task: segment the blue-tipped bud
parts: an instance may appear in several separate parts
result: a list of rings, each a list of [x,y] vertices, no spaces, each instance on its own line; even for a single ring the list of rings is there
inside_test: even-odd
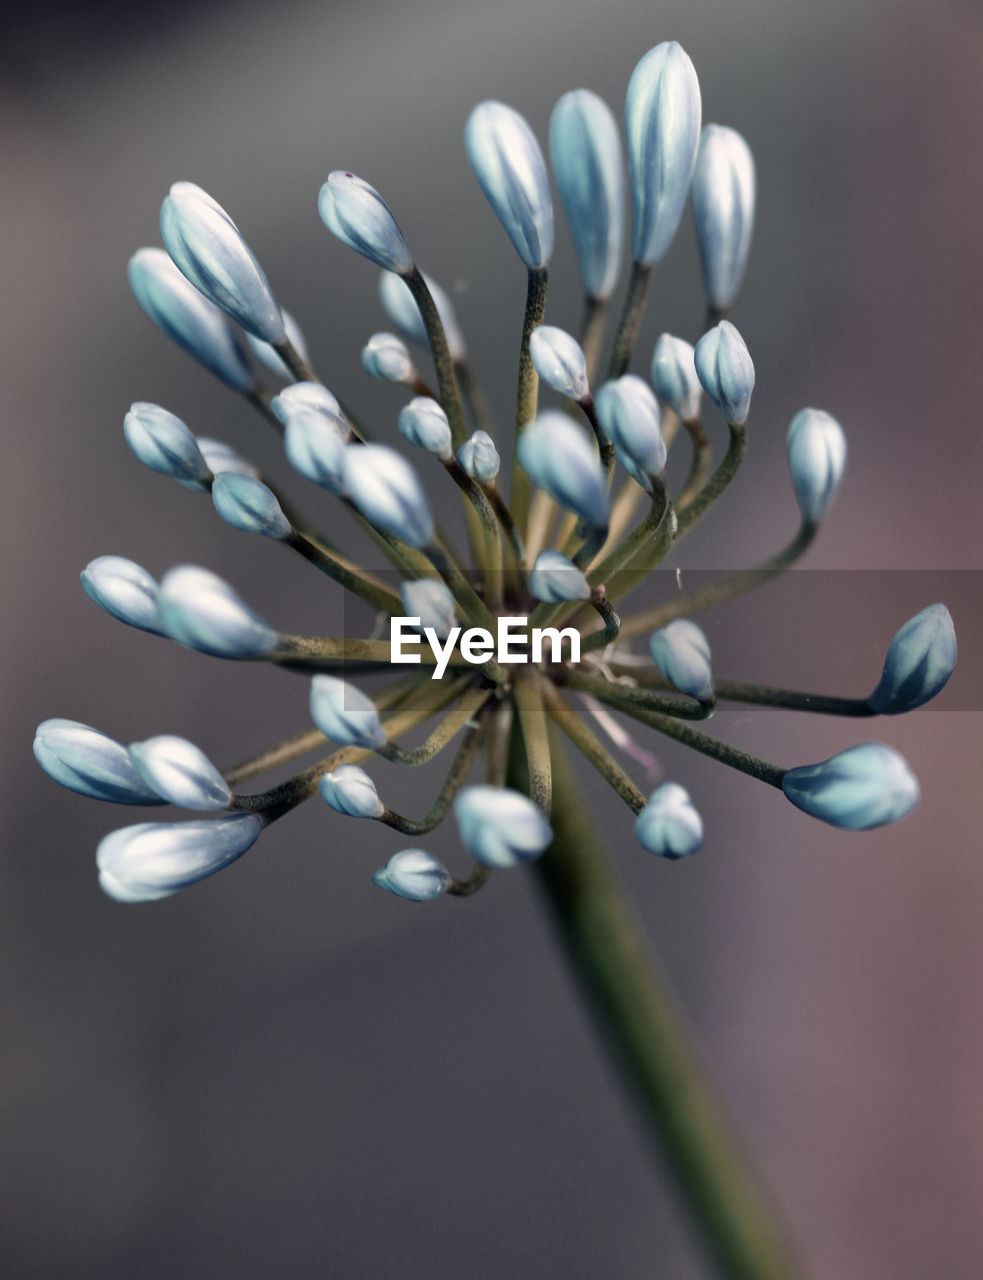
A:
[[[633,256],[639,263],[655,264],[665,255],[675,234],[683,212],[696,159],[701,127],[701,98],[697,74],[690,59],[677,42],[663,42],[648,52],[637,64],[627,90],[625,113],[627,148],[633,211]]]
[[[232,527],[244,532],[258,534],[274,540],[282,540],[291,533],[292,528],[272,491],[262,482],[246,475],[227,473],[215,477],[211,492],[213,503],[219,515]]]
[[[546,818],[529,798],[513,790],[491,786],[472,786],[459,791],[453,806],[462,840],[476,860],[484,865],[495,868],[508,868],[539,857],[552,841],[552,831]]]
[[[250,350],[262,366],[275,376],[285,380],[292,381],[294,375],[272,345],[247,332],[246,340]],[[303,359],[308,363],[308,352],[305,338],[296,321],[287,311],[283,310],[282,315],[286,337]]]
[[[300,408],[291,411],[286,423],[284,445],[287,458],[297,471],[332,494],[338,495],[344,492],[344,480],[347,428],[330,415],[313,410]]]
[[[735,300],[744,275],[753,230],[756,185],[754,161],[750,149],[742,136],[732,128],[709,123],[703,130],[691,187],[691,205],[706,294],[710,305],[720,310],[729,308]]]
[[[162,205],[160,216],[161,237],[168,254],[188,280],[203,294],[247,330],[262,340],[274,344],[282,341],[285,333],[283,318],[261,267],[226,211],[201,188],[190,182],[174,183]]]
[[[681,692],[703,703],[714,701],[714,685],[712,672],[710,646],[701,628],[689,619],[678,619],[652,634],[649,644],[650,654],[655,665],[668,682]]]
[[[250,476],[257,479],[261,476],[258,468],[244,458],[234,449],[224,442],[204,437],[197,437],[197,444],[208,467],[214,476],[227,472]]]
[[[179,643],[194,650],[229,659],[247,659],[260,657],[276,649],[279,639],[277,632],[244,603],[228,584],[214,573],[200,567],[186,565],[170,569],[162,579],[158,598],[160,613],[168,635]]]
[[[341,430],[347,434],[347,424],[338,401],[330,391],[318,382],[298,382],[284,388],[271,400],[271,408],[280,422],[285,426],[290,416],[297,411],[302,410],[318,413],[333,420]]]
[[[589,388],[585,356],[580,346],[572,336],[557,327],[542,325],[534,329],[530,337],[530,355],[534,366],[540,378],[551,388],[576,401],[584,399],[589,393]]]
[[[401,409],[398,419],[398,428],[401,435],[411,444],[435,455],[442,461],[447,462],[453,457],[451,429],[446,413],[437,401],[426,395],[415,398]]]
[[[234,334],[224,314],[189,282],[162,249],[142,248],[130,260],[127,270],[130,287],[139,306],[162,331],[214,374],[235,390],[245,393],[253,389],[254,378],[241,344]]]
[[[914,809],[920,798],[918,783],[906,762],[896,751],[882,743],[870,742],[854,746],[825,761],[788,770],[781,781],[784,794],[799,809],[834,826],[848,830],[865,830],[888,824],[901,819]]]
[[[589,90],[579,89],[567,93],[558,102],[550,118],[549,143],[552,170],[570,229],[586,296],[601,300],[610,296],[617,278],[623,242],[624,210],[624,178],[619,130],[614,115],[605,102]]]
[[[399,384],[411,386],[415,384],[419,376],[405,343],[393,333],[380,332],[372,336],[361,352],[361,363],[364,370],[371,376],[378,379]]]
[[[477,105],[470,114],[465,129],[465,142],[470,163],[481,188],[524,264],[531,270],[544,268],[551,258],[554,245],[553,209],[546,166],[538,141],[525,119],[511,107],[496,101],[486,101]]]
[[[124,418],[124,435],[132,451],[143,464],[155,472],[170,476],[190,489],[206,490],[212,474],[203,457],[195,436],[182,420],[158,405],[136,401]]]
[[[310,712],[315,725],[328,738],[336,743],[375,750],[385,745],[387,738],[378,713],[370,698],[357,687],[341,679],[325,675],[318,675],[313,678],[310,697]]]
[[[174,823],[144,823],[115,831],[101,841],[96,854],[100,885],[109,896],[123,902],[146,902],[166,897],[221,870],[246,852],[259,836],[264,823],[258,815],[239,815],[225,818]]]
[[[154,792],[168,802],[188,809],[208,811],[225,809],[231,801],[231,790],[216,767],[194,743],[173,735],[160,735],[140,743],[130,744],[130,755],[140,775]]]
[[[944,604],[936,603],[925,608],[902,626],[892,640],[887,653],[880,681],[868,700],[870,708],[879,714],[900,714],[920,706],[935,696],[947,683],[955,667],[957,658],[957,643],[952,617]]]
[[[754,366],[746,345],[738,330],[728,321],[722,320],[719,324],[705,333],[696,345],[694,356],[695,366],[701,385],[728,423],[733,426],[742,425],[747,419],[755,379]]]
[[[666,449],[661,430],[661,413],[655,396],[649,385],[636,375],[629,374],[603,384],[595,400],[597,417],[623,466],[648,489],[652,488],[650,479],[663,471],[666,460]]]
[[[385,808],[379,799],[376,787],[370,776],[361,768],[353,764],[344,764],[332,772],[321,777],[318,784],[321,797],[330,808],[344,815],[366,819],[375,819],[381,817]]]
[[[380,267],[400,275],[407,275],[413,268],[413,258],[393,214],[377,191],[366,182],[349,172],[333,171],[321,189],[318,201],[320,215],[328,229],[347,245]]]
[[[407,900],[417,902],[432,901],[445,891],[452,882],[450,874],[442,864],[426,851],[417,849],[408,849],[395,854],[384,868],[373,874],[372,881],[378,887]]]
[[[686,790],[678,784],[669,781],[657,788],[637,816],[634,831],[637,840],[650,853],[675,860],[696,852],[701,846],[703,838],[703,823]]]
[[[48,719],[38,726],[33,746],[35,758],[41,767],[55,782],[79,794],[92,798],[121,804],[150,805],[162,803],[159,794],[147,785],[135,766],[124,745],[88,726],[68,719]]]
[[[339,764],[333,773],[325,773],[317,785],[322,801],[336,812],[345,814],[350,818],[380,818],[385,812],[385,807],[369,775],[356,764]]]
[[[425,347],[430,345],[424,322],[412,292],[401,277],[385,270],[380,277],[379,286],[380,300],[392,323],[409,339]],[[445,291],[429,276],[423,273],[423,279],[433,298],[445,335],[452,360],[459,362],[464,360],[466,355],[466,345],[449,297]]]
[[[459,448],[456,455],[457,461],[468,476],[482,483],[492,483],[500,470],[500,458],[490,434],[482,430],[477,430]]]
[[[539,553],[529,577],[529,589],[534,598],[543,603],[552,604],[576,600],[585,600],[590,597],[591,589],[586,577],[576,565],[560,552],[553,550],[545,550]]]
[[[414,469],[399,453],[385,446],[365,445],[347,447],[344,456],[344,481],[345,491],[359,511],[369,522],[414,547],[421,548],[431,543],[434,536],[434,523],[426,496]]]
[[[86,594],[102,609],[113,617],[133,627],[156,634],[165,634],[166,630],[160,615],[158,605],[159,586],[155,578],[137,563],[119,556],[107,555],[92,560],[81,573],[81,583]]]
[[[590,528],[600,530],[607,527],[609,510],[608,496],[603,471],[592,444],[564,413],[549,411],[539,415],[520,435],[517,448],[519,461],[533,483],[542,488],[560,504],[574,511]]]
[[[795,416],[790,425],[787,438],[787,456],[793,487],[803,521],[815,523],[822,519],[832,503],[844,474],[847,451],[846,438],[838,422],[824,410],[804,409]]]
[[[651,368],[652,383],[661,401],[685,422],[691,422],[699,418],[702,388],[695,366],[693,345],[683,339],[667,334],[662,334],[655,344]]]
[[[435,579],[419,579],[402,583],[400,587],[400,597],[406,616],[420,618],[420,629],[430,628],[443,640],[457,624],[455,600],[449,589],[442,581]]]

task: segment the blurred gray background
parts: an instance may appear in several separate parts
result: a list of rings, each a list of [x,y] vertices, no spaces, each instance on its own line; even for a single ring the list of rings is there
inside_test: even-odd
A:
[[[170,181],[196,180],[232,211],[335,391],[393,427],[399,396],[360,375],[357,352],[382,321],[374,269],[336,243],[317,219],[315,193],[331,168],[352,167],[390,200],[421,264],[449,287],[497,411],[507,421],[524,275],[469,173],[460,132],[474,102],[499,96],[525,113],[542,138],[556,97],[583,84],[620,108],[633,64],[655,42],[678,38],[700,71],[706,118],[740,128],[758,159],[760,214],[747,282],[735,314],[759,372],[749,460],[734,490],[673,561],[684,573],[745,565],[772,553],[796,527],[783,453],[787,421],[806,403],[833,411],[849,434],[848,477],[803,573],[705,619],[719,673],[847,694],[869,692],[894,629],[926,603],[947,601],[961,637],[961,666],[937,706],[874,729],[907,756],[923,785],[922,807],[897,828],[855,837],[810,822],[770,789],[658,742],[661,765],[694,794],[709,832],[701,855],[676,866],[651,860],[631,841],[630,819],[587,774],[583,784],[615,839],[617,865],[686,1006],[722,1089],[815,1277],[971,1280],[983,1268],[983,965],[980,754],[981,192],[983,30],[977,5],[950,0],[835,0],[823,6],[695,1],[363,3],[168,8],[130,19],[98,4],[22,9],[0,39],[0,268],[3,440],[4,843],[0,868],[0,1258],[13,1280],[209,1277],[704,1277],[707,1264],[579,1006],[529,875],[499,875],[478,898],[414,907],[378,893],[368,875],[405,841],[310,805],[274,827],[237,867],[162,904],[125,908],[100,895],[92,855],[107,830],[143,817],[71,796],[41,776],[29,752],[34,725],[51,715],[81,719],[125,741],[181,733],[227,763],[306,723],[304,680],[191,654],[113,623],[83,598],[76,575],[96,554],[125,554],[157,573],[183,560],[214,568],[284,630],[337,630],[339,603],[308,566],[221,526],[208,501],[142,469],[124,446],[120,423],[131,400],[156,400],[287,478],[271,432],[154,331],[129,297],[123,268],[137,246],[157,242],[156,214]],[[720,736],[785,765],[818,760],[870,733],[870,725],[745,709],[717,716]],[[692,234],[687,224],[655,281],[641,352],[663,328],[693,335],[702,315]],[[575,326],[578,310],[569,244],[561,227],[548,319]],[[408,786],[388,768],[380,778],[416,812],[437,775]],[[454,832],[442,828],[427,845],[460,868]]]

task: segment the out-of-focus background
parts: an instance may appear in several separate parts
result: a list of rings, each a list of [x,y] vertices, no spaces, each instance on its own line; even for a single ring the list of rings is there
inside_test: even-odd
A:
[[[898,828],[848,836],[806,819],[769,788],[657,742],[662,768],[690,789],[707,822],[704,851],[678,866],[652,860],[630,839],[631,820],[586,773],[583,785],[614,838],[616,861],[812,1277],[972,1280],[983,1266],[983,860],[980,856],[980,368],[983,27],[977,6],[957,0],[834,0],[822,6],[670,0],[379,3],[171,6],[125,17],[96,1],[18,9],[0,38],[0,404],[3,422],[3,846],[0,858],[0,1257],[11,1280],[209,1277],[706,1276],[706,1263],[570,986],[530,875],[499,875],[476,899],[413,907],[375,891],[368,875],[405,841],[311,804],[276,826],[236,868],[158,905],[123,907],[100,895],[92,855],[106,831],[145,816],[76,798],[45,779],[30,757],[33,726],[51,715],[80,719],[126,741],[174,731],[229,763],[306,723],[302,678],[194,655],[110,621],[81,595],[77,572],[99,553],[126,554],[156,573],[185,560],[214,568],[283,630],[336,630],[338,603],[308,566],[221,526],[208,501],[142,469],[123,444],[121,418],[133,399],[155,400],[289,479],[264,424],[156,332],[130,299],[123,268],[137,246],[155,243],[159,202],[174,179],[198,181],[231,211],[303,329],[327,384],[394,433],[398,393],[365,384],[357,352],[383,321],[373,268],[335,242],[316,216],[315,193],[331,168],[350,167],[384,192],[424,268],[451,288],[479,370],[507,423],[525,277],[468,171],[460,131],[474,102],[496,96],[519,108],[544,139],[551,105],[569,87],[593,87],[619,111],[632,66],[653,43],[678,38],[700,71],[706,118],[740,128],[758,159],[760,213],[746,286],[734,313],[758,370],[750,458],[732,493],[672,562],[684,574],[754,563],[784,543],[796,527],[783,450],[789,417],[807,403],[833,411],[849,434],[848,476],[820,540],[792,580],[704,619],[720,674],[847,694],[870,691],[892,632],[926,603],[947,601],[960,634],[961,666],[936,707],[875,725],[744,709],[717,715],[720,736],[785,765],[816,760],[871,735],[903,751],[922,782],[922,806]],[[655,279],[639,367],[663,328],[693,336],[703,314],[689,222]],[[578,300],[567,233],[561,226],[548,319],[575,327]],[[416,812],[436,773],[408,787],[388,766],[379,780]],[[442,828],[427,846],[460,867],[454,832]]]

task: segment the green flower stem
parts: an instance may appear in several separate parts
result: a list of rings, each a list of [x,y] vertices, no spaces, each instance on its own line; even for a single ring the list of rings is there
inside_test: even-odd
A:
[[[545,314],[549,270],[545,267],[530,268],[527,277],[527,293],[519,358],[516,406],[516,424],[511,481],[510,506],[519,529],[526,530],[529,515],[530,485],[528,478],[518,464],[517,445],[523,431],[535,417],[538,403],[538,376],[532,363],[530,351],[530,337],[533,329],[542,324]]]
[[[493,693],[488,687],[479,687],[468,693],[457,694],[458,700],[448,714],[421,744],[414,748],[403,748],[391,741],[379,750],[378,754],[393,763],[406,766],[419,766],[427,763],[442,751],[461,729],[477,716]]]
[[[586,653],[605,648],[616,641],[620,633],[621,620],[608,598],[605,587],[601,585],[592,589],[590,602],[602,619],[604,624],[603,629],[585,637],[581,644],[581,655]]]
[[[489,630],[494,634],[496,630],[496,623],[487,605],[477,594],[471,583],[462,571],[453,564],[443,548],[435,544],[430,544],[425,551],[437,573],[442,577],[471,623]]]
[[[692,441],[693,453],[690,469],[675,505],[677,512],[681,518],[684,511],[696,498],[706,485],[711,463],[711,450],[709,440],[699,419],[692,419],[683,424]]]
[[[431,387],[424,380],[418,373],[409,384],[409,389],[413,392],[414,396],[423,396],[439,402],[439,397]]]
[[[714,684],[718,699],[780,708],[807,711],[839,716],[869,717],[877,714],[870,706],[867,699],[845,698],[786,690],[768,686],[717,679]]]
[[[545,490],[539,489],[533,494],[525,527],[525,539],[528,560],[531,564],[543,548],[547,545],[551,526],[557,515],[559,509],[557,505]]]
[[[585,357],[588,381],[592,383],[599,364],[607,317],[607,300],[587,295],[584,300],[584,306],[580,337],[580,345]]]
[[[628,637],[663,627],[676,618],[691,615],[727,601],[762,585],[779,574],[801,557],[814,540],[819,526],[813,522],[803,522],[796,535],[788,545],[771,557],[751,568],[740,571],[725,578],[717,579],[691,592],[679,594],[670,601],[644,611],[625,622],[622,628],[622,637]]]
[[[536,666],[524,666],[517,668],[513,686],[513,693],[528,766],[529,780],[528,795],[546,816],[550,816],[552,801],[552,780],[549,736],[543,701],[543,689],[546,683]]]
[[[455,361],[455,368],[459,382],[470,417],[476,428],[484,430],[491,436],[494,432],[494,419],[484,393],[467,359],[462,358]]]
[[[648,951],[641,929],[616,880],[563,753],[554,752],[556,796],[552,822],[555,841],[533,866],[572,968],[594,1014],[599,1033],[632,1088],[654,1148],[662,1154],[708,1250],[725,1280],[796,1280],[800,1273],[779,1225],[728,1121],[667,979]]]
[[[621,377],[627,370],[638,334],[652,271],[652,265],[633,260],[628,290],[606,377],[612,379]]]
[[[713,703],[702,703],[666,696],[650,690],[614,682],[602,676],[590,674],[567,664],[556,677],[557,682],[592,696],[630,714],[634,715],[636,709],[644,709],[664,715],[682,719],[703,720],[711,716],[714,709]]]
[[[583,721],[564,701],[552,685],[544,681],[544,700],[548,714],[551,718],[632,810],[635,814],[639,813],[646,803],[646,798],[612,757],[607,747],[599,741]]]
[[[313,637],[280,635],[281,646],[268,656],[269,661],[299,666],[327,661],[335,661],[349,664],[353,669],[361,664],[380,665],[391,665],[391,652],[389,640],[378,639],[368,640],[352,637]],[[420,654],[422,666],[436,666],[436,659],[429,647],[421,647]],[[451,655],[450,666],[455,667],[468,665],[458,652]]]
[[[449,896],[467,897],[472,895],[485,885],[491,874],[490,868],[476,862],[466,880],[462,881],[452,878],[452,882],[446,891]]]
[[[609,491],[613,479],[615,460],[615,452],[613,444],[609,441],[597,417],[592,395],[588,392],[584,398],[576,402],[582,409],[592,429],[598,448]]]
[[[663,479],[653,477],[653,494],[649,510],[643,519],[630,534],[607,555],[587,576],[591,585],[607,584],[612,577],[627,567],[638,552],[644,549],[651,550],[653,558],[657,553],[660,561],[668,552],[674,537],[675,518]],[[615,600],[609,584],[607,592]]]
[[[355,568],[338,556],[330,554],[326,549],[296,529],[292,529],[283,541],[331,578],[381,611],[391,614],[401,615],[402,607],[399,595],[386,586],[377,578],[366,571]]]
[[[480,486],[489,501],[497,519],[511,546],[517,568],[524,574],[528,568],[525,548],[522,537],[515,523],[511,513],[494,481]]]
[[[735,477],[745,456],[747,444],[747,433],[744,425],[729,427],[730,435],[728,449],[717,470],[678,516],[679,524],[677,539],[682,538],[722,495]]]
[[[272,396],[270,392],[263,388],[251,388],[242,393],[245,400],[282,436],[285,428],[273,412],[270,402]]]
[[[490,609],[495,610],[501,604],[503,562],[500,535],[500,523],[494,507],[482,487],[462,469],[453,455],[443,466],[477,514],[481,527],[481,537],[484,554],[481,558],[484,597]]]
[[[280,344],[275,344],[273,348],[287,366],[295,380],[299,382],[320,382],[312,368],[286,335]]]
[[[465,442],[468,434],[464,410],[455,367],[436,305],[420,271],[414,266],[408,274],[402,277],[412,293],[427,332],[442,405],[448,417],[455,449]]]
[[[511,699],[504,699],[490,711],[484,765],[484,780],[487,785],[501,787],[505,785],[508,767],[514,715],[514,708]]]
[[[427,814],[422,819],[410,819],[387,808],[378,820],[403,834],[414,835],[426,834],[436,828],[446,817],[456,795],[468,777],[481,744],[483,727],[469,730],[457,752],[451,768],[446,777],[440,792]]]
[[[579,548],[573,557],[573,562],[578,568],[585,569],[594,560],[608,540],[608,526],[591,529]]]

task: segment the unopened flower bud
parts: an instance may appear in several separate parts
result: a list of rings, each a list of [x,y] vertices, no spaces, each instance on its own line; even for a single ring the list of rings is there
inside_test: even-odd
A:
[[[661,430],[661,413],[654,393],[645,381],[636,375],[628,374],[604,384],[598,393],[595,402],[597,417],[606,435],[613,445],[619,460],[647,489],[651,489],[650,477],[659,475],[665,467],[666,449]]]
[[[156,634],[167,633],[158,609],[159,584],[149,572],[136,563],[123,557],[108,555],[99,557],[89,563],[81,574],[81,583],[86,594],[102,609],[113,617],[133,627]]]
[[[456,455],[457,461],[466,474],[482,483],[491,483],[496,477],[500,469],[500,458],[493,441],[488,432],[478,429],[459,448]]]
[[[160,613],[168,635],[179,643],[194,650],[230,659],[256,658],[275,650],[279,641],[278,633],[244,603],[228,584],[214,573],[200,567],[186,565],[174,568],[167,572],[161,582],[158,600]]]
[[[657,788],[637,816],[634,831],[639,843],[650,853],[675,860],[696,852],[701,846],[703,838],[703,823],[686,790],[678,784],[669,781]]]
[[[413,294],[403,279],[389,270],[380,275],[379,288],[380,300],[392,323],[409,339],[425,347],[429,347],[429,340],[424,322]],[[466,356],[466,345],[449,297],[442,287],[426,273],[422,273],[424,281],[433,299],[445,335],[452,361],[461,362]]]
[[[357,687],[341,679],[324,674],[313,677],[310,698],[310,714],[317,728],[329,739],[342,745],[351,745],[375,750],[385,745],[387,738],[377,711],[370,698]]]
[[[676,619],[665,627],[653,633],[649,643],[650,654],[655,665],[668,682],[681,692],[703,703],[714,701],[714,685],[712,672],[710,646],[701,628],[689,619]]]
[[[319,212],[326,226],[344,243],[377,265],[400,275],[406,275],[414,268],[413,258],[393,214],[377,191],[365,181],[351,173],[339,170],[331,173],[321,189],[318,201]]]
[[[259,470],[230,446],[224,442],[204,437],[197,437],[197,444],[208,467],[214,476],[228,472],[259,478],[260,474]]]
[[[280,343],[285,335],[283,318],[261,267],[226,211],[201,188],[189,181],[173,184],[161,207],[160,232],[167,252],[180,270],[197,289],[257,338],[272,344]]]
[[[533,483],[542,488],[560,504],[572,510],[591,528],[599,530],[607,527],[609,508],[608,496],[602,468],[591,443],[566,415],[555,411],[548,411],[539,415],[520,435],[517,449],[519,462]]]
[[[654,388],[661,401],[685,422],[691,422],[699,417],[702,388],[695,366],[693,345],[683,339],[665,333],[660,336],[655,345],[651,368],[651,377]]]
[[[326,804],[335,811],[353,817],[367,819],[379,818],[384,812],[384,807],[379,799],[376,787],[370,776],[361,768],[353,764],[343,764],[332,772],[322,776],[319,781],[319,792]]]
[[[747,419],[755,378],[753,362],[743,339],[737,329],[728,321],[722,320],[719,324],[705,333],[696,345],[694,356],[695,365],[701,385],[728,423],[733,426],[742,425]]]
[[[115,803],[138,805],[162,804],[160,795],[147,785],[135,766],[124,745],[89,726],[67,719],[48,719],[38,726],[33,746],[35,758],[41,767],[52,779],[68,789],[87,797]]]
[[[344,489],[358,510],[369,522],[416,548],[427,546],[434,538],[434,524],[425,493],[413,468],[399,453],[385,446],[378,445],[348,446],[344,453]]]
[[[706,294],[709,304],[719,310],[729,308],[734,302],[743,278],[750,246],[755,212],[755,167],[750,149],[742,136],[732,128],[709,123],[703,130],[691,187],[691,206]]]
[[[856,745],[825,761],[788,770],[782,778],[782,791],[794,805],[810,815],[839,828],[850,830],[865,830],[888,824],[901,819],[914,809],[920,799],[918,783],[904,759],[893,749],[881,743],[871,742]]]
[[[451,876],[443,865],[425,850],[409,849],[393,855],[386,867],[373,874],[372,880],[375,885],[399,897],[416,902],[431,901],[444,892],[451,883]]]
[[[947,683],[955,667],[957,658],[957,643],[952,617],[944,604],[936,603],[925,608],[902,626],[893,638],[888,649],[880,682],[868,700],[869,706],[879,714],[899,714],[918,707],[935,696]]]
[[[654,264],[666,254],[681,219],[693,172],[699,142],[701,119],[701,99],[698,79],[693,64],[677,42],[663,42],[648,52],[637,64],[627,90],[625,113],[627,146],[633,213],[633,256],[639,263]]]
[[[482,785],[464,788],[456,797],[453,806],[462,840],[476,860],[484,865],[495,868],[508,868],[539,857],[552,841],[553,833],[545,816],[527,796],[513,790],[494,786]]]
[[[292,528],[272,491],[262,482],[249,476],[227,472],[216,477],[212,486],[211,495],[216,511],[232,527],[244,532],[258,534],[274,540],[282,540],[291,533]]]
[[[124,902],[144,902],[166,897],[223,869],[249,849],[258,837],[263,827],[262,819],[256,815],[239,815],[225,818],[174,823],[146,823],[119,829],[103,839],[97,851],[100,885],[109,896]]]
[[[299,408],[291,410],[286,422],[284,437],[285,453],[290,463],[299,473],[334,495],[344,493],[344,480],[347,430],[331,415],[310,409]]]
[[[605,102],[589,90],[579,89],[566,93],[557,104],[550,119],[549,144],[552,170],[570,229],[586,296],[601,300],[608,298],[614,288],[621,257],[624,220],[624,180],[619,130],[613,114]]]
[[[419,376],[404,342],[392,333],[380,332],[372,336],[361,352],[361,363],[363,368],[370,376],[385,381],[412,386]]]
[[[401,409],[398,419],[398,431],[411,444],[433,454],[446,463],[453,457],[451,428],[446,414],[438,402],[430,397],[419,395]]]
[[[337,399],[326,387],[316,382],[301,382],[291,384],[280,391],[271,401],[271,408],[280,422],[285,426],[292,413],[302,410],[318,413],[333,420],[340,429],[347,434],[347,424]]]
[[[804,409],[797,414],[790,425],[787,437],[787,456],[792,483],[803,521],[814,523],[822,519],[832,503],[844,474],[847,451],[846,438],[838,422],[824,410]]]
[[[589,387],[584,353],[577,341],[565,331],[552,326],[540,325],[531,332],[529,348],[531,359],[538,375],[551,388],[576,401],[580,401],[589,394]]]
[[[484,101],[474,108],[466,124],[465,139],[468,156],[478,182],[521,259],[529,270],[545,268],[551,258],[554,245],[553,210],[546,167],[538,141],[525,119],[511,107],[496,101]]]
[[[446,637],[457,623],[456,607],[454,598],[448,587],[441,580],[424,578],[405,582],[400,585],[400,597],[406,616],[420,618],[420,629],[431,628],[441,640]]]
[[[170,476],[192,490],[205,490],[212,474],[202,455],[195,436],[185,423],[175,415],[155,404],[136,401],[124,418],[124,435],[132,451],[143,464],[155,472]]]
[[[585,600],[590,597],[591,589],[585,576],[577,566],[559,551],[545,550],[539,553],[529,576],[529,589],[534,598],[543,603],[552,604],[576,600]]]
[[[192,810],[219,810],[227,807],[231,799],[231,790],[219,771],[196,745],[185,739],[172,735],[160,735],[143,742],[131,744],[129,753],[139,773],[151,789],[168,802]]]

